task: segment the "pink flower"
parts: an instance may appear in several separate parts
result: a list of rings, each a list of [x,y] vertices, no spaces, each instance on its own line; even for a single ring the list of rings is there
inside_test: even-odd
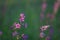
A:
[[[45,36],[45,35],[42,31],[40,34],[41,39],[42,38],[46,37]]]
[[[44,2],[42,5],[42,10],[43,12],[46,8],[47,4]]]
[[[48,30],[46,29],[50,26],[48,25],[44,26],[43,26],[40,28],[41,30],[42,31]]]
[[[23,12],[22,14],[21,12],[20,16],[24,16]]]
[[[14,26],[16,26],[16,28],[20,28],[22,26],[18,23]]]
[[[56,13],[58,9],[59,5],[59,3],[57,1],[54,5],[54,13]]]
[[[23,18],[19,18],[22,20],[24,20],[24,17],[21,17]]]
[[[41,27],[41,29],[40,27],[41,31],[44,31],[44,28]]]
[[[19,18],[20,22],[24,22],[24,18],[20,18],[20,20]]]
[[[20,18],[25,18],[25,16],[22,12],[20,15]]]
[[[20,15],[20,20],[19,18],[20,22],[23,22],[25,18],[25,16],[22,12]]]

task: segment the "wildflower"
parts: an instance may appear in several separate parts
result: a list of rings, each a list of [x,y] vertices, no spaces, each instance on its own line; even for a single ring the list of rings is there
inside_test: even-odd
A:
[[[21,12],[20,17],[25,17],[23,13],[22,14]]]
[[[18,34],[15,30],[12,34],[12,36],[16,36]]]
[[[54,32],[54,31],[53,27],[50,27],[49,31],[49,35],[52,36]]]
[[[40,35],[41,38],[44,38],[45,37],[45,33],[41,32]]]
[[[22,26],[18,23],[14,26],[16,26],[16,28],[20,28]]]
[[[44,2],[42,5],[42,11],[45,11],[47,4]]]
[[[54,5],[54,11],[53,11],[54,13],[55,15],[58,10],[59,4],[57,1]]]
[[[20,19],[20,22],[24,22],[25,16],[22,12],[20,15],[19,21]]]
[[[41,31],[48,30],[46,29],[50,26],[48,25],[40,27]]]
[[[24,34],[22,34],[22,36],[23,40],[27,40],[28,39],[28,35]]]
[[[20,20],[19,18],[20,22],[24,22],[24,19],[26,18],[20,18]]]

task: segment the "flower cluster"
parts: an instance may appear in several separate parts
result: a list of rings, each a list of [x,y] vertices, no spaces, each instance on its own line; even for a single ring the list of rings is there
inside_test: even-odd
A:
[[[20,15],[19,21],[20,19],[20,22],[24,22],[25,16],[22,12]]]
[[[44,20],[45,17],[44,14],[45,11],[47,6],[46,0],[43,0],[42,6],[41,7],[41,11],[40,15],[41,21]]]
[[[46,30],[51,26],[47,25],[46,25],[41,27],[40,28],[41,33],[40,31],[40,37],[43,38],[47,35],[43,32]]]
[[[50,25],[46,25],[41,27],[40,28],[41,33],[40,31],[40,37],[43,38],[45,37],[45,40],[51,40],[51,36],[52,37],[54,32],[54,28]],[[43,32],[48,29],[49,27],[49,34],[47,36],[46,33]]]
[[[40,14],[40,20],[42,23],[44,20],[46,20],[47,23],[48,24],[40,27],[40,30],[41,32],[40,32],[40,36],[41,38],[44,38],[44,37],[47,38],[45,40],[50,40],[51,38],[50,38],[53,35],[54,29],[51,27],[52,22],[54,19],[59,7],[59,5],[60,3],[59,3],[60,1],[59,0],[57,0],[57,2],[55,2],[53,7],[53,12],[51,13],[50,12],[46,14],[46,17],[44,13],[45,13],[46,7],[47,7],[47,3],[46,3],[46,0],[43,0],[43,3],[42,3],[42,9],[41,9],[42,10]],[[46,35],[44,31],[47,30],[49,28],[49,36],[46,36]],[[45,19],[45,16],[48,20]],[[46,36],[46,37],[45,36]]]
[[[23,37],[25,36],[21,36],[21,37],[20,36],[19,32],[17,32],[17,29],[19,29],[23,26],[25,26],[26,29],[27,27],[27,23],[25,23],[25,17],[24,13],[21,13],[19,18],[19,22],[17,23],[18,22],[14,22],[14,23],[11,27],[12,31],[13,30],[15,31],[13,32],[12,33],[13,38],[15,35],[17,39],[18,40],[19,38]],[[23,24],[25,25],[22,25]],[[25,34],[24,33],[24,35],[25,35]]]

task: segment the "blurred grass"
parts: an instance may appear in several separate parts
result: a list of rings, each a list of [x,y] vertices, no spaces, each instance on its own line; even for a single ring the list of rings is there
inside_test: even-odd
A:
[[[40,33],[39,28],[42,24],[46,24],[46,22],[44,22],[42,24],[40,23],[40,12],[41,12],[41,4],[42,4],[42,1],[41,0],[5,0],[4,2],[3,0],[0,0],[0,30],[2,30],[3,31],[3,34],[1,38],[1,40],[17,40],[12,37],[11,34],[13,32],[9,29],[10,27],[15,21],[18,22],[19,15],[21,12],[24,12],[26,16],[26,22],[28,23],[28,28],[27,29],[23,29],[23,28],[20,30],[21,33],[25,33],[29,35],[29,39],[28,40],[42,40],[39,38],[39,33]],[[59,17],[60,17],[60,14],[59,14],[60,12],[58,11],[58,13],[57,14],[55,20],[53,21],[52,25],[54,25],[54,28],[55,28],[55,35],[53,36],[53,40],[57,40],[58,37],[58,40],[60,39],[59,37],[60,37],[60,36],[57,35],[60,35],[60,34],[58,34],[58,28],[60,30],[60,27],[59,27],[60,25],[59,24],[60,24],[60,22],[59,22],[60,18]],[[48,6],[46,10],[46,12],[45,12],[46,14],[45,15],[49,12],[51,12],[52,13],[53,10],[53,5],[55,1],[54,0],[52,0],[51,1],[49,0],[47,2],[48,3]],[[57,38],[54,37],[57,36]],[[60,9],[59,10],[60,10]],[[22,31],[23,30],[23,31]]]

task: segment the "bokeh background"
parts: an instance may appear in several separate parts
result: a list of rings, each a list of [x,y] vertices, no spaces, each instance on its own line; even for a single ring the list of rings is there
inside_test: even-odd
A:
[[[40,21],[40,14],[41,10],[42,0],[0,0],[0,29],[3,33],[1,37],[0,35],[0,40],[16,40],[16,38],[13,38],[11,34],[12,33],[12,29],[11,31],[10,27],[14,22],[18,22],[19,16],[21,12],[24,12],[26,17],[25,21],[28,23],[28,27],[25,29],[26,28],[21,28],[19,32],[22,34],[23,33],[30,35],[29,36],[28,40],[46,40],[44,39],[40,39],[39,35],[40,33],[40,27],[43,23],[44,26],[46,23],[46,22],[45,20],[42,24]],[[54,30],[54,35],[52,36],[52,40],[60,40],[60,6],[58,10],[58,11],[52,23]],[[47,6],[46,10],[45,15],[49,12],[52,13],[53,9],[54,2],[57,0],[47,0]],[[49,34],[47,32],[49,31],[46,31],[46,34]],[[45,17],[45,19],[46,19],[46,18]]]

